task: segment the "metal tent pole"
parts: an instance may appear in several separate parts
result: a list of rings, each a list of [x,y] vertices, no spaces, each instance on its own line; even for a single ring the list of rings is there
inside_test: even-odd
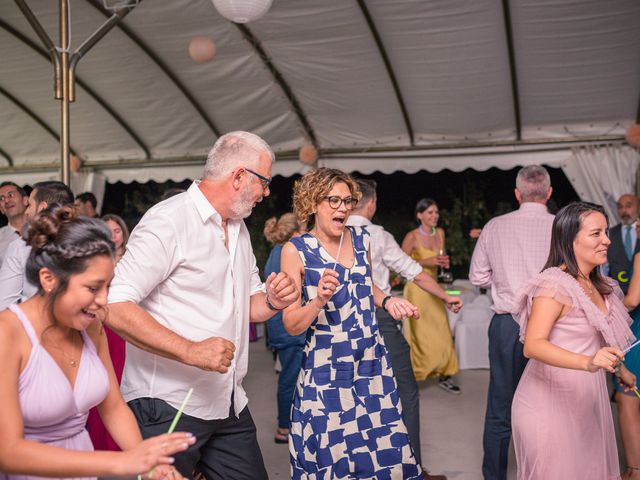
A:
[[[69,103],[75,101],[75,69],[80,59],[121,20],[133,9],[135,5],[124,7],[118,10],[100,27],[70,56],[69,33],[70,18],[69,9],[69,0],[59,0],[59,31],[60,47],[57,49],[49,36],[27,4],[25,0],[15,0],[15,2],[50,54],[54,65],[54,98],[61,100],[60,150],[61,154],[61,181],[70,187],[70,112]]]

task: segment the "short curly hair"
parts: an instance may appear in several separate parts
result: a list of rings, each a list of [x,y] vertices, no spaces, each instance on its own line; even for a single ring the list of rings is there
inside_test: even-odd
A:
[[[352,176],[340,170],[327,168],[322,167],[312,171],[306,174],[294,183],[293,194],[293,209],[300,222],[306,223],[313,214],[315,206],[321,202],[325,196],[327,196],[335,184],[339,182],[345,183],[349,189],[352,197],[359,200],[361,196],[360,191],[356,182]]]

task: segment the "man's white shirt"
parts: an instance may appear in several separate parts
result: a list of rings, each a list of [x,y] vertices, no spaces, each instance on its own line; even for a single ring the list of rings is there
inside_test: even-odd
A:
[[[147,352],[128,343],[121,389],[126,401],[144,397],[160,398],[177,409],[191,387],[195,390],[185,410],[186,414],[205,420],[220,419],[229,417],[231,397],[234,392],[234,410],[237,416],[248,403],[242,384],[248,365],[250,297],[264,290],[251,246],[248,230],[242,220],[228,220],[228,251],[224,243],[224,230],[219,215],[194,182],[185,193],[177,195],[151,208],[133,231],[124,256],[117,265],[109,296],[109,303],[129,301],[139,304],[162,325],[191,341],[200,341],[213,336],[222,337],[232,342],[236,348],[231,367],[226,374],[205,371]]]

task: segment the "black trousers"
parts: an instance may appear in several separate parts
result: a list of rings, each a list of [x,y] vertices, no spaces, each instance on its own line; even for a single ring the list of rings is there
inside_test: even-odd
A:
[[[402,407],[404,422],[406,426],[409,438],[417,463],[422,465],[421,458],[419,392],[413,371],[410,356],[410,348],[401,331],[401,323],[393,319],[384,309],[378,308],[376,312],[379,328],[390,356],[394,374]]]
[[[174,466],[185,478],[192,478],[193,471],[197,468],[209,480],[266,480],[268,477],[256,436],[256,428],[248,408],[244,408],[237,419],[234,414],[232,405],[228,418],[217,420],[204,420],[183,414],[176,430],[190,432],[196,436],[197,440],[187,451],[176,454]],[[166,433],[178,410],[159,399],[151,398],[134,399],[128,403],[137,420],[144,438]]]

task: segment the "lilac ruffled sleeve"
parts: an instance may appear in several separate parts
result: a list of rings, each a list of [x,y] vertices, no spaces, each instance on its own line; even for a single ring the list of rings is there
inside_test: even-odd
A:
[[[563,304],[572,306],[572,309],[580,309],[590,324],[601,333],[606,345],[618,347],[623,350],[636,340],[629,327],[632,321],[622,301],[623,295],[620,289],[613,281],[608,282],[614,290],[606,298],[608,313],[604,314],[591,300],[579,285],[575,279],[560,269],[555,267],[545,270],[530,280],[520,291],[514,304],[513,316],[520,325],[520,339],[523,343],[529,317],[531,313],[532,302],[535,297],[543,296],[552,298]]]
[[[520,327],[520,341],[524,343],[525,334],[528,322],[532,309],[533,299],[537,297],[544,297],[551,298],[564,305],[573,307],[576,303],[572,290],[567,288],[564,277],[566,274],[558,269],[547,269],[530,279],[519,291],[516,296],[513,306],[512,315]]]

